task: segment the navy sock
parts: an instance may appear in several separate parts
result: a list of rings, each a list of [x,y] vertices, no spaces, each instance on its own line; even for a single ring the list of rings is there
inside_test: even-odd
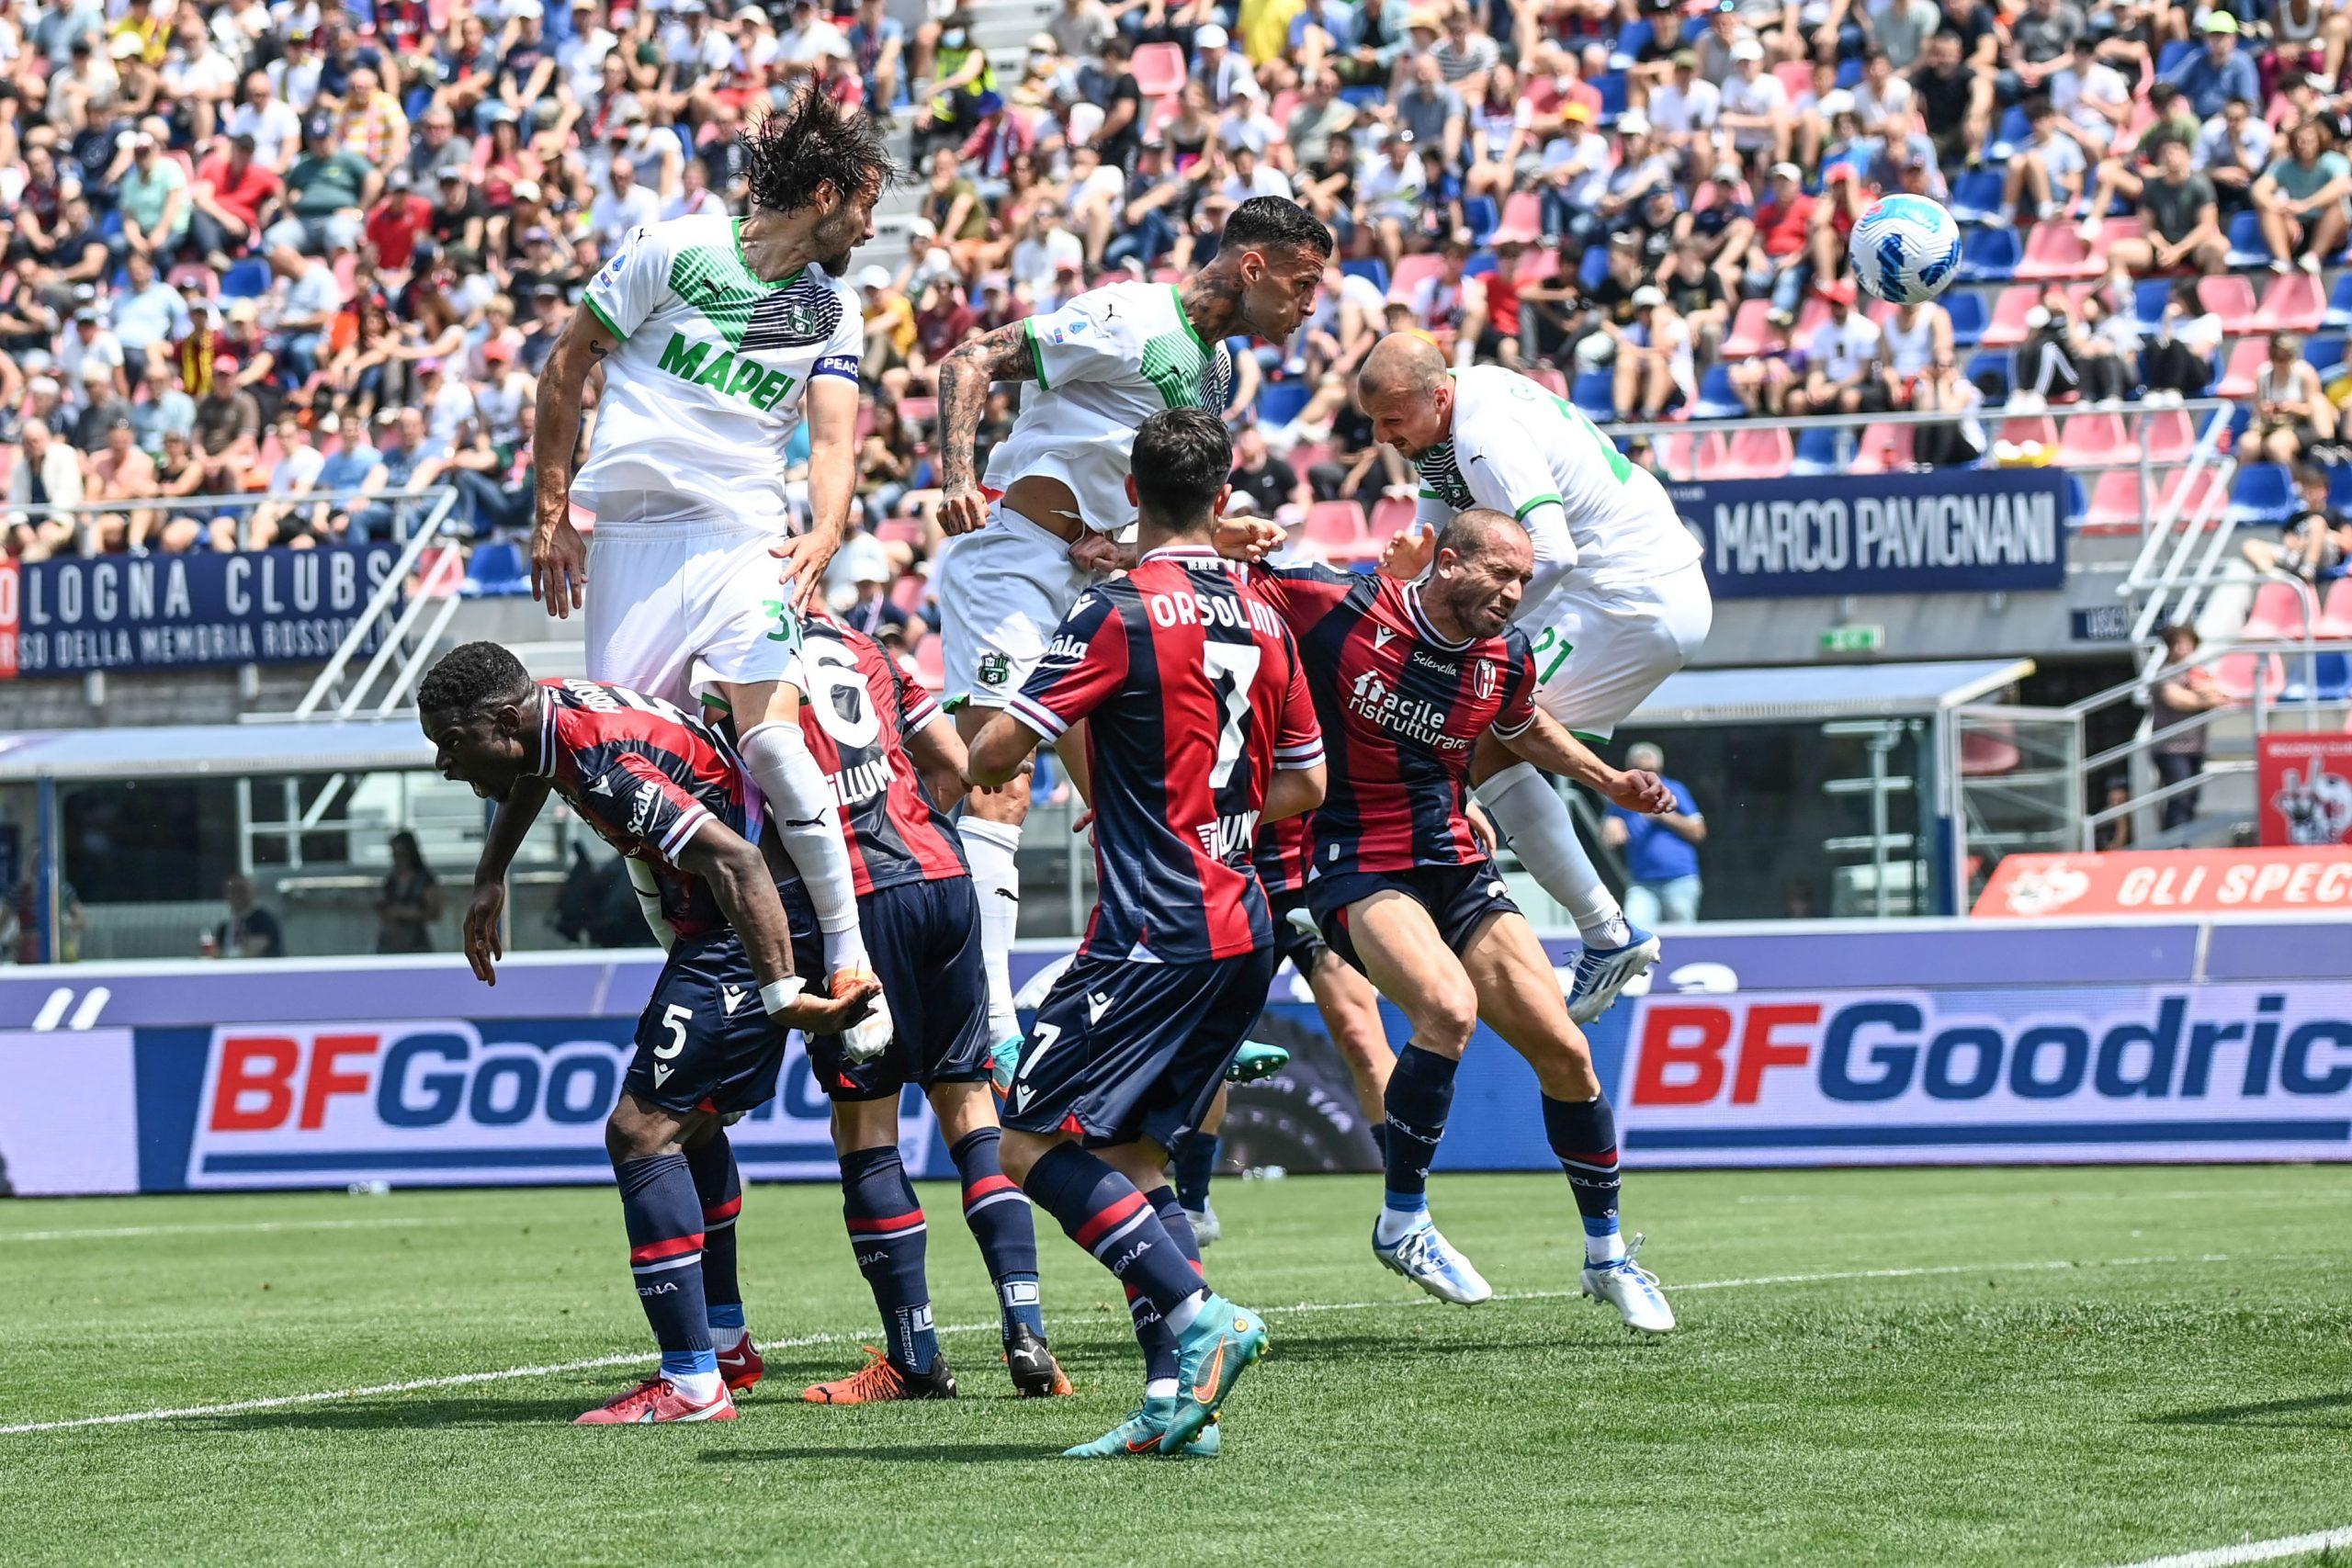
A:
[[[896,1146],[850,1151],[840,1157],[845,1220],[858,1267],[869,1285],[882,1318],[887,1353],[899,1366],[914,1373],[929,1371],[939,1354],[925,1271],[926,1224]]]
[[[1033,1165],[1025,1187],[1034,1201],[1059,1222],[1068,1235],[1164,1314],[1188,1306],[1203,1289],[1199,1276],[1156,1213],[1151,1203],[1124,1175],[1074,1142],[1054,1145]]]
[[[1204,1275],[1203,1254],[1185,1205],[1178,1193],[1169,1186],[1160,1186],[1148,1194],[1156,1213],[1174,1244],[1189,1261],[1196,1273]]]
[[[1370,1124],[1369,1131],[1385,1168],[1388,1152],[1388,1129],[1385,1121]]]
[[[1023,1326],[1042,1338],[1045,1335],[1040,1300],[1037,1252],[1033,1214],[1028,1199],[1001,1170],[1000,1160],[1001,1132],[993,1126],[972,1131],[950,1150],[961,1178],[965,1219],[981,1250],[1000,1300],[1002,1337],[1008,1343]]]
[[[635,1285],[661,1352],[662,1371],[673,1374],[716,1373],[717,1364],[707,1325],[701,1262],[705,1241],[699,1200],[686,1157],[680,1153],[618,1163],[616,1167]]]
[[[741,1179],[724,1128],[685,1153],[701,1206],[705,1236],[702,1271],[707,1322],[715,1331],[712,1338],[732,1344],[745,1325],[738,1272],[736,1224],[741,1205]]]
[[[1387,1132],[1384,1145],[1386,1177],[1386,1208],[1401,1213],[1425,1211],[1427,1180],[1450,1109],[1459,1061],[1409,1043],[1399,1053],[1385,1095]]]
[[[1170,1158],[1170,1174],[1182,1208],[1197,1213],[1206,1209],[1218,1151],[1218,1139],[1216,1134],[1195,1131],[1182,1135]]]
[[[1589,1258],[1595,1260],[1622,1256],[1619,1213],[1620,1190],[1619,1153],[1613,1112],[1605,1096],[1584,1102],[1561,1101],[1543,1096],[1543,1115],[1548,1142],[1564,1168],[1578,1208],[1587,1239]]]
[[[1176,1337],[1165,1325],[1157,1308],[1130,1287],[1127,1295],[1136,1337],[1144,1356],[1147,1383],[1177,1378],[1180,1357]],[[1181,1199],[1170,1187],[1161,1186],[1148,1194],[1153,1208],[1173,1243],[1198,1273],[1202,1268],[1201,1252]]]

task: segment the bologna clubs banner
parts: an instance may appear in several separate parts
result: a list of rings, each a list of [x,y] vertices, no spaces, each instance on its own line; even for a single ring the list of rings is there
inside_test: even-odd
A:
[[[0,678],[327,660],[397,562],[401,547],[389,542],[303,550],[277,549],[225,554],[73,557],[29,565],[0,561]]]
[[[2258,739],[2258,787],[2261,842],[2266,845],[2339,848],[2352,863],[2352,734],[2304,734],[2267,732]]]
[[[2001,861],[1972,910],[1976,918],[2033,919],[2059,916],[2289,913],[2299,910],[2352,912],[2352,847],[2268,850],[2188,850],[2070,854],[2011,854]]]
[[[1703,542],[1706,572],[1715,597],[1735,599],[1854,594],[2057,591],[2064,584],[2068,477],[2057,469],[1988,469],[1717,481],[1668,485],[1678,510]]]

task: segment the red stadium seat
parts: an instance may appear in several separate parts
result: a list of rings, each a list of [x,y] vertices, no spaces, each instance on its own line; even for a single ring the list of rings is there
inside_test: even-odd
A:
[[[1418,512],[1417,502],[1402,498],[1385,498],[1374,507],[1369,525],[1369,534],[1374,544],[1382,544],[1412,525]]]
[[[2220,318],[2225,333],[2235,335],[2256,331],[2256,301],[2252,283],[2243,276],[2220,275],[2201,278],[2198,285],[2199,299],[2205,308]]]
[[[2258,677],[2267,697],[2274,699],[2284,685],[2285,676],[2283,664],[2277,655],[2259,656],[2246,653],[2230,653],[2215,660],[2211,667],[2218,688],[2233,701],[2245,702],[2252,699]]]
[[[1731,360],[1784,352],[1789,344],[1783,331],[1770,323],[1771,304],[1767,299],[1756,299],[1743,301],[1734,321],[1732,328],[1720,350],[1721,359]]]
[[[1569,391],[1569,385],[1565,373],[1555,367],[1545,365],[1539,365],[1530,368],[1528,376],[1558,397],[1566,397]]]
[[[1494,243],[1513,240],[1532,244],[1541,235],[1541,197],[1535,192],[1520,192],[1510,195],[1503,208],[1500,221],[1490,239]]]
[[[1829,302],[1816,294],[1808,295],[1799,310],[1794,326],[1791,330],[1791,342],[1801,349],[1807,344],[1815,330],[1831,317]]]
[[[929,583],[925,579],[912,572],[900,577],[892,588],[889,596],[890,602],[910,616],[916,616],[929,594]]]
[[[2185,468],[2173,469],[2165,479],[2154,515],[2189,517],[2204,514],[2215,522],[2226,514],[2226,494],[2216,507],[2214,492],[2221,488],[2216,469],[2210,466],[2196,471],[2193,481],[2189,477],[2190,470]]]
[[[882,521],[874,530],[875,537],[883,544],[902,544],[910,547],[921,547],[926,531],[921,519],[910,517],[891,517]]]
[[[914,649],[917,682],[935,696],[943,691],[945,682],[944,657],[944,637],[925,637]]]
[[[2267,344],[2260,338],[2247,337],[2239,340],[2231,345],[2223,376],[2214,395],[2227,399],[2250,399],[2254,395],[2256,375],[2266,361]]]
[[[2324,324],[2327,310],[2327,295],[2319,277],[2298,271],[2274,277],[2263,296],[2249,330],[2263,333],[2314,331]]]
[[[1793,459],[1793,444],[1786,427],[1739,431],[1729,436],[1718,432],[1702,436],[1695,458],[1696,478],[1703,480],[1781,478],[1788,473]]]
[[[1792,104],[1810,91],[1812,85],[1812,67],[1806,61],[1784,61],[1773,66],[1773,73],[1782,84],[1789,100]]]
[[[1305,526],[1306,541],[1329,557],[1346,557],[1362,553],[1367,542],[1368,529],[1363,512],[1359,502],[1345,500],[1317,502],[1309,509]]]
[[[2150,462],[2162,465],[2185,461],[2194,449],[2197,439],[2196,427],[2189,415],[2180,410],[2165,410],[2151,413],[2143,418],[2139,430],[2141,444]]]
[[[1553,247],[1531,247],[1523,252],[1516,271],[1515,281],[1522,287],[1545,283],[1557,276],[1561,269],[1561,262],[1557,249]]]
[[[2308,631],[2315,633],[2320,624],[2302,592],[2293,585],[2278,581],[2265,581],[2258,586],[2252,607],[2239,636],[2247,640],[2302,641]]]
[[[2316,629],[2319,636],[2335,640],[2352,638],[2352,576],[2335,581],[2328,591],[2324,605],[2321,622]]]
[[[1285,459],[1295,473],[1302,477],[1306,476],[1315,467],[1333,461],[1337,448],[1327,443],[1301,443],[1291,449]]]
[[[1914,459],[1914,428],[1907,425],[1871,425],[1864,428],[1858,443],[1854,461],[1849,471],[1858,474],[1873,474],[1908,470]]]
[[[1440,276],[1444,270],[1444,258],[1437,254],[1424,253],[1401,256],[1395,269],[1387,297],[1391,300],[1412,304],[1419,284],[1424,280]]]
[[[1697,437],[1690,433],[1674,432],[1653,437],[1653,448],[1659,476],[1669,482],[1689,480],[1694,478],[1692,464]]]
[[[1176,95],[1184,85],[1188,73],[1182,49],[1175,43],[1156,42],[1140,45],[1134,50],[1129,67],[1140,92],[1148,99]]]
[[[2027,336],[2026,315],[2039,301],[2040,292],[2036,288],[2021,286],[2004,288],[1996,299],[1993,314],[1981,342],[1981,347],[1987,350],[2014,348],[2023,344]]]
[[[2056,420],[2045,415],[2012,418],[2004,422],[1996,439],[2018,446],[2034,444],[2052,452],[2060,446]]]
[[[899,400],[899,410],[902,422],[919,431],[926,431],[937,422],[938,403],[936,398],[923,397],[906,397]]]
[[[2061,221],[2037,223],[2029,234],[2016,276],[2024,281],[2067,280],[2096,277],[2107,269],[2103,255],[2082,239],[2072,224]]]
[[[2139,474],[2135,469],[2115,468],[2101,474],[2092,491],[2081,527],[2084,532],[2109,534],[2139,532],[2144,524],[2146,510]]]
[[[2067,419],[2063,429],[2059,461],[2068,468],[2137,465],[2142,456],[2141,445],[2130,437],[2122,416],[2110,412],[2075,414]]]

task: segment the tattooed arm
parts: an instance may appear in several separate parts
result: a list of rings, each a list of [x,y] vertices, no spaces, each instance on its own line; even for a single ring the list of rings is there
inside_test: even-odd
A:
[[[580,432],[582,404],[591,370],[599,367],[619,341],[591,310],[576,310],[557,341],[537,383],[534,464],[537,512],[531,548],[533,594],[559,619],[566,618],[584,603],[586,545],[571,524],[570,513],[573,459]]]
[[[937,514],[941,528],[951,536],[976,531],[986,523],[987,508],[974,469],[974,447],[991,387],[995,382],[1034,378],[1036,361],[1027,323],[1014,321],[960,345],[940,363],[937,378],[940,432],[938,447],[942,496]]]

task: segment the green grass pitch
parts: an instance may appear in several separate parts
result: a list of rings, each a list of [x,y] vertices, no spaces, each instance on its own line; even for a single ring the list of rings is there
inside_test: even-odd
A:
[[[802,1384],[852,1369],[873,1314],[825,1187],[751,1190],[741,1238],[752,1331],[779,1348],[736,1424],[577,1431],[568,1418],[622,1386],[633,1365],[543,1372],[121,1424],[0,1433],[1,1562],[810,1563],[1000,1565],[1431,1563],[2112,1563],[2352,1526],[2352,1168],[2146,1168],[1634,1175],[1626,1210],[1683,1321],[1669,1339],[1636,1343],[1604,1308],[1573,1298],[1579,1252],[1570,1196],[1557,1176],[1439,1177],[1438,1217],[1504,1296],[1470,1311],[1430,1303],[1375,1266],[1365,1241],[1377,1187],[1367,1178],[1220,1184],[1227,1239],[1208,1253],[1213,1280],[1270,1317],[1274,1348],[1228,1404],[1221,1460],[1071,1464],[1053,1456],[1127,1410],[1139,1376],[1125,1311],[1107,1276],[1049,1228],[1042,1239],[1048,1320],[1080,1396],[1018,1403],[995,1356],[990,1294],[950,1187],[925,1186],[937,1312],[967,1395],[956,1404],[828,1409],[797,1403]],[[0,1207],[0,1427],[297,1396],[634,1354],[645,1344],[608,1190],[68,1201]]]

